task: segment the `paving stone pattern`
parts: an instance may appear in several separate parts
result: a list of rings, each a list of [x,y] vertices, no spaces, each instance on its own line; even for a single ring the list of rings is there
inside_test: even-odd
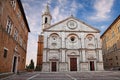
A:
[[[120,80],[120,71],[93,71],[91,72],[31,72],[25,73],[18,75],[16,74],[0,80]]]

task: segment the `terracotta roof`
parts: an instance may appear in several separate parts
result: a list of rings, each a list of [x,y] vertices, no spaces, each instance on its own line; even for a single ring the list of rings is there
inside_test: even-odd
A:
[[[98,30],[96,31],[100,32],[100,30],[91,26],[80,20],[71,15],[71,16],[65,19],[54,24],[49,27],[44,29],[45,30],[50,28],[63,22],[71,18],[72,18],[80,22],[81,23],[85,24],[87,26],[91,27],[93,29]]]
[[[107,31],[120,19],[120,14],[113,22],[106,30],[101,36],[100,38],[102,38]]]
[[[28,32],[30,32],[29,26],[27,21],[25,13],[22,5],[21,0],[17,0],[18,4],[19,4],[20,10],[22,13],[25,23],[27,26]]]

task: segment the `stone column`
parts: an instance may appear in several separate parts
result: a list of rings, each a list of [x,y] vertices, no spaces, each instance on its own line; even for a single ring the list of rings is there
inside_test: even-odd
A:
[[[47,61],[46,58],[47,57],[46,52],[47,52],[44,48],[43,53],[43,62],[46,62]]]
[[[48,42],[48,41],[47,38],[48,40],[46,33],[44,33],[44,48],[47,48]]]
[[[85,62],[86,61],[85,57],[86,58],[85,54],[85,50],[82,50],[82,61]]]
[[[65,62],[65,58],[66,58],[65,54],[65,50],[62,50],[62,62]]]
[[[62,41],[62,48],[65,48],[65,36],[64,32],[61,32],[62,39],[61,43]]]
[[[85,48],[85,39],[83,34],[81,37],[81,40],[82,48]]]
[[[102,62],[103,62],[102,50],[99,50],[99,61]]]

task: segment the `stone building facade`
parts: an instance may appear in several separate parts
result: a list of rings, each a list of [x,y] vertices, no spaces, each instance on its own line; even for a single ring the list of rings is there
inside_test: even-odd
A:
[[[23,71],[25,68],[26,56],[27,48],[28,32],[30,32],[30,31],[25,15],[22,4],[20,0],[0,0],[0,73],[12,72]]]
[[[120,14],[114,21],[107,29],[101,36],[102,42],[102,49],[103,53],[104,67],[106,69],[116,68],[119,67],[120,69]]]
[[[81,21],[77,19],[71,15],[71,16],[59,22],[52,25],[51,24],[52,17],[50,13],[49,8],[47,5],[44,14],[43,12],[42,19],[42,26],[43,30],[42,35],[44,36],[43,43],[44,41],[43,52],[42,67],[42,71],[48,72],[55,71],[94,71],[103,70],[103,63],[101,46],[100,37],[100,32],[99,30],[88,25],[84,22]]]

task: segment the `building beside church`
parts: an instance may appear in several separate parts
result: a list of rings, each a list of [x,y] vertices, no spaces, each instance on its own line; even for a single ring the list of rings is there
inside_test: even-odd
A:
[[[44,45],[43,40],[44,36],[43,35],[39,35],[38,40],[38,49],[37,53],[38,51],[37,56],[37,61],[36,70],[41,71],[42,65],[43,53],[43,43]]]
[[[102,54],[103,52],[104,67],[106,69],[116,68],[119,67],[120,69],[120,14],[107,29],[101,36],[102,42],[102,52],[103,50]]]
[[[12,72],[16,73],[18,71],[24,71],[25,69],[26,56],[27,50],[27,44],[28,36],[28,32],[30,32],[30,30],[25,15],[21,1],[22,0],[0,0],[0,73],[10,73]]]
[[[42,71],[46,72],[57,71],[94,71],[103,70],[103,62],[101,46],[100,35],[100,31],[97,29],[77,19],[73,16],[72,15],[69,17],[63,20],[52,25],[51,26],[52,15],[51,15],[49,10],[49,6],[47,4],[45,11],[42,15],[42,32],[40,36],[39,35],[38,48],[38,57],[42,56],[42,60],[37,60],[37,62],[42,61],[38,64],[42,64]],[[44,51],[40,51],[41,48]],[[40,48],[39,45],[42,45]]]

